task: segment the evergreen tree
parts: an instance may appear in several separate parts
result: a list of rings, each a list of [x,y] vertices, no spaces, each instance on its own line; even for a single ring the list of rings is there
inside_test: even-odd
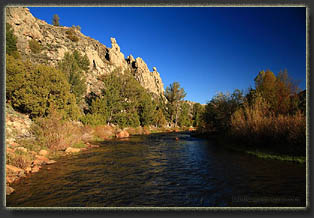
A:
[[[54,14],[53,17],[53,25],[56,26],[60,26],[59,20],[60,20],[59,16],[56,14]]]
[[[119,113],[123,112],[124,109],[127,102],[126,102],[124,97],[122,95],[122,85],[121,87],[122,82],[121,79],[113,74],[109,74],[111,75],[106,76],[103,81],[104,83],[104,89],[102,90],[102,94],[106,99],[106,107],[108,111],[108,123],[116,123],[117,119],[116,118]]]
[[[86,56],[82,56],[79,52],[75,50],[72,54],[68,53],[65,53],[64,57],[59,64],[59,69],[63,72],[64,72],[70,85],[71,85],[71,92],[75,95],[77,104],[81,104],[82,100],[87,88],[86,83],[85,75],[89,68],[89,60]]]
[[[203,115],[203,119],[205,123],[206,129],[213,132],[226,132],[229,128],[231,124],[231,117],[234,112],[239,108],[240,108],[243,102],[244,96],[243,98],[243,93],[239,90],[235,90],[232,94],[228,93],[226,94],[220,93],[213,97],[211,101],[205,106],[205,110]]]
[[[13,56],[16,58],[19,56],[17,51],[16,42],[17,44],[17,39],[13,32],[12,26],[8,23],[6,23],[6,54]]]
[[[155,116],[153,118],[153,124],[157,127],[162,127],[166,125],[167,123],[167,121],[161,108],[158,108],[155,113]]]
[[[204,107],[199,103],[195,103],[193,106],[193,113],[192,111],[193,117],[193,126],[196,127],[200,125],[202,118],[201,120],[202,116],[203,112],[204,114]]]
[[[192,121],[191,123],[190,110],[190,105],[188,103],[184,102],[181,104],[181,108],[180,112],[181,111],[178,122],[179,126],[183,127],[187,127],[191,125]]]
[[[167,104],[169,114],[170,114],[171,119],[171,123],[175,122],[174,123],[176,127],[177,126],[179,111],[179,104],[182,99],[186,96],[186,94],[183,88],[180,88],[180,84],[177,82],[175,82],[169,85],[171,86],[166,88],[165,97],[166,97],[168,101],[168,106]]]
[[[141,126],[144,126],[151,125],[153,122],[156,110],[156,106],[154,102],[152,101],[152,97],[147,93],[144,92],[140,99],[139,100],[139,106],[138,110],[140,119]]]
[[[7,99],[15,109],[23,113],[30,114],[31,117],[47,116],[52,106],[61,113],[66,118],[77,119],[80,115],[79,109],[76,104],[74,95],[70,93],[70,87],[64,75],[61,71],[54,68],[43,65],[36,65],[16,59],[11,56],[7,56],[6,63],[6,69]]]
[[[94,123],[95,117],[104,116],[101,121],[106,120],[109,125],[109,123],[116,124],[122,127],[130,126],[135,127],[141,125],[143,126],[152,124],[154,120],[156,105],[153,101],[151,96],[135,79],[132,75],[127,72],[122,75],[116,72],[121,69],[117,69],[110,74],[99,78],[103,81],[104,87],[102,90],[101,96],[96,97],[94,96],[90,102],[89,100],[89,109],[87,117],[84,122],[87,123]]]

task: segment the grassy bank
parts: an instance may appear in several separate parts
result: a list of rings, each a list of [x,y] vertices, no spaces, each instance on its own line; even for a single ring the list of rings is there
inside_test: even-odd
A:
[[[304,156],[300,156],[289,154],[282,154],[270,149],[263,149],[255,147],[252,147],[246,146],[238,142],[229,140],[224,136],[217,134],[212,134],[195,132],[191,134],[191,135],[195,137],[204,138],[212,140],[214,140],[217,145],[225,147],[227,149],[244,153],[251,155],[253,155],[259,158],[271,160],[275,160],[286,161],[294,162],[302,164],[306,164],[306,157]]]
[[[283,154],[277,153],[269,149],[264,149],[258,148],[252,147],[254,148],[250,148],[246,146],[242,146],[234,143],[228,144],[229,142],[218,140],[220,145],[222,145],[229,149],[236,151],[243,152],[250,155],[253,155],[259,158],[271,160],[290,161],[302,164],[305,164],[306,160],[306,157],[304,156],[297,156],[290,154]]]
[[[248,154],[254,155],[260,158],[266,159],[270,159],[286,161],[291,161],[303,164],[305,164],[306,160],[306,157],[301,156],[297,156],[281,155],[267,153],[259,151],[244,151]]]

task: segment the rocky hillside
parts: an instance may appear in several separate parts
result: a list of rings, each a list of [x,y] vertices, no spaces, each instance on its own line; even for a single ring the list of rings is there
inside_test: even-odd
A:
[[[156,67],[154,67],[152,73],[148,68],[146,64],[140,57],[135,58],[130,54],[126,59],[115,39],[111,37],[111,48],[107,47],[96,40],[82,34],[78,28],[58,26],[54,26],[36,18],[31,14],[28,8],[20,7],[8,7],[6,10],[6,22],[12,25],[14,33],[17,37],[17,46],[18,50],[22,56],[36,63],[43,63],[55,66],[63,58],[65,53],[77,50],[83,55],[87,56],[90,62],[90,69],[86,76],[88,88],[88,92],[93,91],[97,94],[103,84],[98,80],[99,76],[112,73],[116,69],[120,69],[119,72],[130,71],[144,88],[157,95],[163,94],[164,90],[162,81]],[[37,53],[32,51],[29,42],[34,40],[37,41],[42,49]]]

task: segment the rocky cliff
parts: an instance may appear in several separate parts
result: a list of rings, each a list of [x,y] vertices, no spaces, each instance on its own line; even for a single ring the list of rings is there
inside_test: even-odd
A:
[[[20,7],[8,7],[6,10],[6,22],[12,25],[14,33],[17,37],[17,47],[22,57],[29,59],[36,63],[42,63],[56,66],[58,62],[63,58],[65,53],[77,50],[83,55],[87,56],[90,62],[90,67],[89,72],[85,75],[87,80],[88,92],[92,92],[98,93],[103,84],[98,80],[99,76],[112,73],[115,69],[119,69],[119,72],[123,74],[126,71],[130,71],[143,87],[149,91],[157,95],[163,94],[164,90],[163,83],[157,70],[154,66],[152,73],[148,68],[145,62],[140,58],[135,58],[130,54],[126,59],[115,39],[111,37],[111,48],[107,47],[96,40],[82,34],[79,29],[74,27],[54,26],[36,18],[31,14],[28,8]],[[37,41],[41,47],[40,52],[36,53],[31,50],[29,42],[33,40]]]

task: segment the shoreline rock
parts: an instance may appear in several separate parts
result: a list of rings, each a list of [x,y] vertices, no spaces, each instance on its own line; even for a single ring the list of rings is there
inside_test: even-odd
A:
[[[65,151],[65,153],[77,153],[81,151],[81,149],[80,148],[76,148],[68,147]]]
[[[116,138],[126,138],[130,136],[130,134],[125,130],[121,130],[123,131],[119,131],[116,135]]]
[[[7,184],[6,185],[6,195],[9,195],[15,191],[14,189]]]

